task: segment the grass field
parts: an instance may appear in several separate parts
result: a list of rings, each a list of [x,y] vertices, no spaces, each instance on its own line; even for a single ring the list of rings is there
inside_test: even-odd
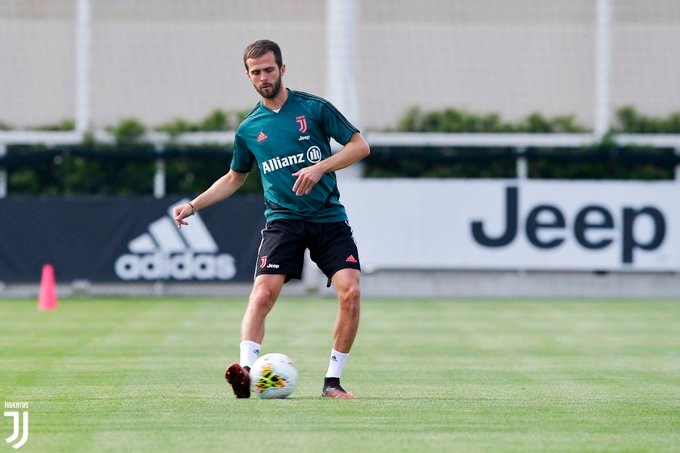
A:
[[[502,301],[364,300],[360,334],[342,379],[347,388],[358,396],[357,400],[322,400],[319,395],[330,349],[330,333],[337,304],[332,299],[282,299],[270,316],[263,352],[285,352],[295,360],[299,370],[298,388],[288,400],[235,400],[223,380],[223,368],[238,357],[239,325],[245,302],[239,299],[65,299],[56,312],[38,312],[35,300],[0,300],[0,399],[5,402],[29,402],[30,436],[22,451],[237,451],[294,452],[471,451],[680,451],[680,301]],[[12,418],[2,417],[0,440],[12,434]],[[0,451],[14,451],[1,440]]]

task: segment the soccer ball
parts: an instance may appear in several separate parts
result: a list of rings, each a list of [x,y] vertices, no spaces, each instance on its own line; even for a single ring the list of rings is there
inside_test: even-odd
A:
[[[297,370],[292,360],[284,354],[280,353],[269,353],[258,358],[254,363],[250,371],[251,387],[252,392],[261,398],[266,399],[286,398],[292,393],[296,386],[297,382]]]

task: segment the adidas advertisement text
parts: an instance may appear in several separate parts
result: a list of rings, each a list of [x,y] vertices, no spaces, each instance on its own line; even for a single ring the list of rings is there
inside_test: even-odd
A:
[[[123,280],[164,280],[168,279],[185,280],[191,279],[208,280],[230,280],[236,275],[236,267],[234,258],[227,254],[212,255],[187,252],[173,255],[165,253],[158,253],[143,255],[126,254],[119,257],[115,264],[116,275]]]

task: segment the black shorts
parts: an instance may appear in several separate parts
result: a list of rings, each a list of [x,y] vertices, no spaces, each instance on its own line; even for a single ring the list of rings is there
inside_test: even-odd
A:
[[[263,274],[282,274],[286,276],[285,282],[294,279],[301,279],[304,261],[305,249],[309,249],[311,258],[329,279],[339,270],[347,268],[360,270],[358,250],[348,222],[319,223],[301,220],[281,219],[267,223],[262,231],[262,240],[259,248],[255,276]]]

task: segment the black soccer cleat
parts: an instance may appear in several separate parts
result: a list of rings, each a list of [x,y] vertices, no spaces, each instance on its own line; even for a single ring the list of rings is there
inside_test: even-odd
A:
[[[236,397],[239,398],[250,398],[250,382],[249,367],[243,367],[238,363],[234,363],[228,367],[225,372],[225,378],[232,388]]]
[[[340,383],[339,378],[328,378],[328,377],[324,379],[324,385],[322,391],[322,397],[327,398],[352,399],[355,399],[354,395],[344,390]]]

